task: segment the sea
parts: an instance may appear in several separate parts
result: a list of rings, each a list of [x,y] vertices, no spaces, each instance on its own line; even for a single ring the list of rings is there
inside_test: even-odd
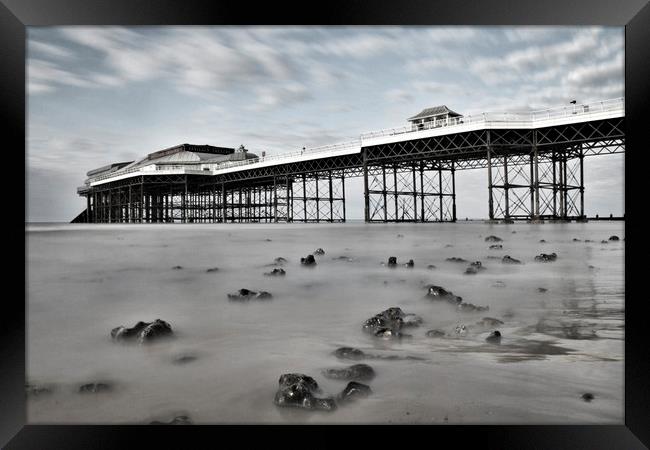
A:
[[[625,223],[619,222],[497,224],[471,221],[452,223],[408,224],[281,224],[26,224],[27,421],[31,424],[146,424],[185,415],[194,424],[624,424],[624,269]],[[323,392],[319,396],[336,396],[348,382],[325,377],[322,371],[362,362],[371,366],[377,375],[367,383],[373,393],[329,412],[275,406],[273,401],[281,374],[300,373],[313,377]],[[422,325],[402,330],[412,336],[399,339],[381,339],[363,330],[363,322],[391,306],[422,317]],[[173,338],[142,345],[112,342],[111,329],[161,319],[172,325]],[[428,285],[440,286],[469,303],[490,308],[485,311],[467,311],[426,297]],[[243,288],[272,293],[271,300],[231,301],[227,295]],[[362,361],[341,360],[332,353],[339,347],[355,347],[374,358]],[[80,385],[104,382],[107,391],[82,394]],[[319,249],[314,267],[302,266],[300,260]],[[485,342],[488,335],[497,329],[501,334],[501,344]],[[534,260],[541,252],[558,256],[548,263]],[[465,274],[468,264],[480,260],[479,273]],[[265,276],[275,267],[285,269],[286,276]],[[480,324],[484,316],[500,320],[490,327]],[[521,264],[503,264],[504,255],[520,260]],[[397,268],[385,265],[391,255],[397,258]],[[436,329],[445,335],[428,338],[427,331]],[[487,236],[497,236],[502,242],[486,242]],[[274,261],[279,257],[287,259],[281,266]]]

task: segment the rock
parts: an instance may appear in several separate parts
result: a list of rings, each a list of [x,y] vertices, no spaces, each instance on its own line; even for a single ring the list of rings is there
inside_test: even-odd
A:
[[[537,292],[542,293],[544,293],[548,291],[548,289],[540,287],[538,287],[537,290]]]
[[[430,270],[436,269],[436,266],[432,264],[428,265],[427,264],[427,269]]]
[[[279,388],[274,398],[274,404],[283,407],[294,407],[312,410],[333,411],[337,408],[334,398],[317,398],[314,394],[320,393],[320,388],[313,378],[303,374],[295,373],[281,375],[279,379]]]
[[[282,257],[278,257],[274,259],[274,263],[277,265],[282,265],[286,263],[288,261],[284,258]]]
[[[344,389],[337,397],[337,401],[341,403],[346,403],[360,398],[364,398],[369,396],[372,392],[369,386],[364,384],[352,381],[348,383],[348,384]]]
[[[464,273],[467,274],[476,274],[478,273],[478,269],[472,266],[468,266],[470,267],[467,267]]]
[[[485,237],[485,242],[501,242],[504,241],[500,238],[496,236],[492,235]]]
[[[397,238],[403,238],[404,236],[405,235],[399,234],[397,234]]]
[[[594,399],[594,395],[592,393],[586,392],[588,393],[584,393],[581,397],[585,402],[590,402]]]
[[[370,366],[366,364],[355,364],[351,366],[343,368],[336,368],[326,369],[322,372],[324,376],[331,379],[344,380],[360,380],[364,381],[373,379],[376,375],[374,369]]]
[[[609,241],[618,241],[621,239],[618,236],[614,235],[613,235],[609,237]]]
[[[601,244],[608,244],[609,241],[605,240],[603,240],[602,239]]]
[[[586,243],[590,243],[594,241],[593,240],[587,239],[586,238],[584,242]]]
[[[435,329],[433,330],[429,330],[426,332],[426,336],[432,338],[436,338],[445,336],[445,332],[440,330]]]
[[[581,242],[581,240],[576,238],[573,238],[572,241],[575,242]]]
[[[462,258],[454,257],[449,257],[451,258],[447,258],[446,261],[459,263],[463,263],[468,262],[468,261]]]
[[[500,344],[501,342],[501,333],[497,330],[495,331],[494,331],[486,338],[486,342],[493,344]]]
[[[453,294],[452,292],[448,291],[441,287],[433,285],[429,285],[427,288],[427,292],[426,297],[431,299],[440,300],[445,300],[453,304],[458,304],[462,302],[462,298]]]
[[[505,255],[502,259],[502,263],[507,264],[521,264],[521,261],[513,258],[508,255]]]
[[[447,244],[446,243],[445,248],[450,248],[454,246],[451,244]]]
[[[266,276],[285,276],[286,274],[285,270],[281,268],[274,268],[271,272],[267,272],[263,274]]]
[[[325,251],[321,248],[319,248],[312,253],[315,255],[324,255],[325,253]]]
[[[301,264],[307,266],[312,266],[316,265],[316,262],[314,256],[311,254],[306,257],[302,258],[301,259]]]
[[[366,356],[364,352],[358,349],[349,347],[341,347],[336,350],[333,353],[335,356],[341,359],[358,360],[364,359]]]
[[[458,335],[466,335],[468,331],[467,327],[463,324],[456,326],[454,332]]]
[[[512,234],[516,234],[516,230],[515,232],[513,229]]]
[[[210,273],[219,271],[219,268],[215,267],[214,268],[210,268],[206,270],[206,273]]]
[[[150,425],[192,425],[192,423],[188,416],[178,416],[173,418],[170,422],[166,422],[154,421],[150,422]]]
[[[139,321],[133,328],[127,328],[123,326],[117,327],[111,330],[111,338],[115,341],[121,342],[136,341],[140,344],[148,343],[163,337],[169,337],[173,335],[172,329],[169,323],[159,319],[152,322],[145,322]]]
[[[410,259],[404,266],[408,268],[412,268],[414,267],[414,263],[413,259]]]
[[[479,325],[486,327],[492,327],[505,324],[500,320],[495,318],[489,317],[485,317],[476,323]]]
[[[479,306],[469,303],[468,303],[463,302],[458,304],[458,309],[463,312],[473,312],[488,311],[490,307],[486,306]]]
[[[42,386],[26,384],[25,387],[27,395],[34,396],[50,395],[53,391],[53,388],[48,386]]]
[[[181,266],[175,266],[171,268],[174,270],[179,270],[184,268]]]
[[[542,253],[539,255],[535,256],[535,261],[542,262],[551,262],[556,260],[558,256],[554,253],[548,254]]]
[[[82,385],[79,389],[79,393],[95,393],[108,392],[112,390],[112,386],[106,383],[89,383]]]
[[[489,246],[489,249],[494,250],[501,249],[504,247],[500,244],[494,244]]]
[[[538,242],[541,243],[545,243],[547,242],[543,239],[542,239]]]
[[[483,267],[481,262],[480,261],[476,261],[471,263],[469,267],[466,269],[465,274],[475,274],[482,270],[485,270],[485,267]]]
[[[394,339],[409,338],[413,336],[405,334],[398,330],[391,328],[383,327],[378,329],[374,332],[374,336],[386,339]]]
[[[182,355],[173,359],[172,363],[179,365],[186,364],[195,361],[198,357],[194,355]]]
[[[388,261],[387,266],[390,267],[396,267],[397,265],[397,258],[393,256],[392,256],[388,258]]]
[[[268,292],[264,291],[256,292],[244,288],[239,290],[239,291],[235,293],[227,294],[230,301],[231,300],[241,300],[245,301],[253,299],[265,300],[266,299],[271,299],[272,295]]]

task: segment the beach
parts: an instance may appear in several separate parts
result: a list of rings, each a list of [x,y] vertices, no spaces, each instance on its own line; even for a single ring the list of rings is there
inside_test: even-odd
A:
[[[48,387],[48,393],[28,396],[28,424],[145,424],[186,414],[196,424],[318,424],[624,424],[624,222],[486,224],[479,221],[417,224],[207,224],[141,225],[27,224],[27,384]],[[362,362],[372,365],[377,377],[368,382],[373,394],[329,412],[277,407],[273,402],[280,374],[300,372],[315,378],[325,395],[337,395],[348,382],[326,378],[321,371],[353,364],[332,354],[338,347],[353,347],[380,357]],[[408,329],[409,338],[388,340],[363,332],[363,322],[391,306],[422,317],[423,324]],[[161,319],[171,324],[175,338],[146,345],[122,345],[111,340],[111,329]],[[426,298],[428,284],[440,286],[475,305],[488,306],[490,310],[467,312]],[[242,288],[272,293],[272,300],[230,301],[226,295]],[[105,382],[113,388],[108,392],[81,394],[78,387],[88,382]],[[314,267],[301,266],[299,259],[323,248]],[[499,346],[485,342],[486,337],[496,329],[503,335]],[[476,324],[486,316],[504,322],[489,328]],[[469,262],[480,261],[483,269],[475,274],[465,274]],[[488,235],[500,237],[502,248],[489,249]],[[553,262],[534,261],[540,253],[557,253]],[[287,273],[279,278],[264,274],[279,266]],[[433,328],[445,332],[439,339],[425,336]],[[523,264],[503,264],[505,254],[520,260]],[[397,256],[398,268],[386,267],[389,256]],[[190,354],[191,361],[178,365],[174,360]],[[466,334],[455,333],[458,325],[467,325]],[[278,256],[288,260],[282,266],[273,263]],[[593,395],[591,402],[581,398],[586,392]],[[468,262],[450,262],[454,256]],[[413,268],[403,266],[412,258]]]

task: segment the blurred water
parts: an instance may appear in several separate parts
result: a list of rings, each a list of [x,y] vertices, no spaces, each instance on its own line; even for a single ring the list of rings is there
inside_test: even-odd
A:
[[[624,314],[624,223],[492,225],[468,221],[455,224],[390,224],[92,225],[30,225],[26,228],[28,284],[28,383],[52,386],[52,394],[28,397],[29,423],[146,423],[186,413],[196,423],[450,423],[623,424]],[[377,355],[415,356],[422,359],[369,359],[378,376],[369,383],[374,395],[329,414],[278,408],[272,402],[281,373],[300,372],[314,377],[326,393],[338,394],[347,382],[323,378],[322,369],[350,365],[330,353],[340,346],[352,346]],[[424,325],[408,330],[414,338],[399,342],[379,340],[362,332],[361,325],[368,318],[393,305],[423,317]],[[171,323],[177,338],[145,347],[117,345],[108,339],[111,328],[160,318]],[[487,313],[468,313],[423,299],[426,283],[441,285],[472,304],[490,306]],[[225,294],[244,288],[270,291],[274,297],[271,301],[229,302]],[[503,319],[501,346],[487,345],[483,339],[495,328],[480,328],[474,324],[485,316]],[[77,392],[80,384],[103,380],[115,384],[114,392],[83,395]],[[444,261],[452,256],[481,261],[487,269],[476,275],[464,275],[466,264]],[[286,278],[264,277],[275,257],[287,257]],[[301,267],[299,260],[321,246],[325,251],[314,268]],[[415,267],[390,269],[379,264],[394,255],[401,264],[414,258]],[[487,235],[503,237],[503,250],[488,250]],[[557,262],[534,263],[535,254],[557,252]],[[192,353],[197,359],[185,365],[172,364],[174,357]],[[453,329],[460,323],[471,327],[467,337],[453,337]],[[498,258],[506,254],[523,261],[521,266],[503,265]],[[450,337],[439,339],[425,337],[426,330],[443,329]],[[580,399],[585,391],[595,394],[592,403]],[[610,235],[620,235],[621,241],[602,244]],[[351,256],[352,261],[332,259],[341,256]],[[206,273],[213,266],[220,271]]]

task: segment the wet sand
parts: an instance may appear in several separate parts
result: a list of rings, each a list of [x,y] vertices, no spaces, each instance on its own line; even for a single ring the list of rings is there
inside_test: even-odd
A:
[[[451,224],[367,224],[117,225],[28,225],[27,371],[29,384],[50,387],[52,392],[28,396],[28,423],[147,423],[186,414],[195,423],[304,423],[623,424],[624,324],[624,223],[490,225],[476,222]],[[326,394],[337,394],[348,382],[324,378],[322,370],[356,363],[335,358],[332,352],[345,345],[382,357],[361,361],[372,366],[377,375],[369,384],[374,394],[328,414],[274,406],[273,400],[281,373],[300,372],[314,377]],[[393,305],[423,317],[423,325],[405,331],[414,337],[395,341],[378,339],[362,331],[363,321]],[[111,328],[159,318],[171,323],[176,338],[147,346],[123,346],[110,341]],[[489,306],[488,312],[465,312],[424,298],[427,284],[440,285],[472,304]],[[231,302],[226,295],[241,288],[272,292],[271,301]],[[80,384],[104,380],[114,388],[104,393],[79,394]],[[452,256],[481,262],[485,269],[474,275],[464,275],[467,264],[445,261]],[[325,250],[314,268],[301,267],[299,260],[320,247]],[[265,276],[279,256],[286,258],[284,278]],[[401,265],[413,258],[415,266],[390,269],[380,264],[395,255]],[[486,344],[485,337],[496,328],[503,334],[501,345]],[[482,317],[495,317],[505,324],[483,328],[476,324]],[[557,253],[555,262],[537,263],[533,258],[541,253]],[[502,238],[503,249],[489,249],[488,234]],[[521,265],[501,264],[504,254],[523,261]],[[430,338],[424,334],[433,328],[446,332],[443,338]],[[458,337],[453,329],[462,323],[468,327],[468,334]],[[173,361],[183,355],[194,356],[181,365]],[[595,398],[588,403],[580,397],[589,391]],[[600,242],[618,234],[622,241]]]

